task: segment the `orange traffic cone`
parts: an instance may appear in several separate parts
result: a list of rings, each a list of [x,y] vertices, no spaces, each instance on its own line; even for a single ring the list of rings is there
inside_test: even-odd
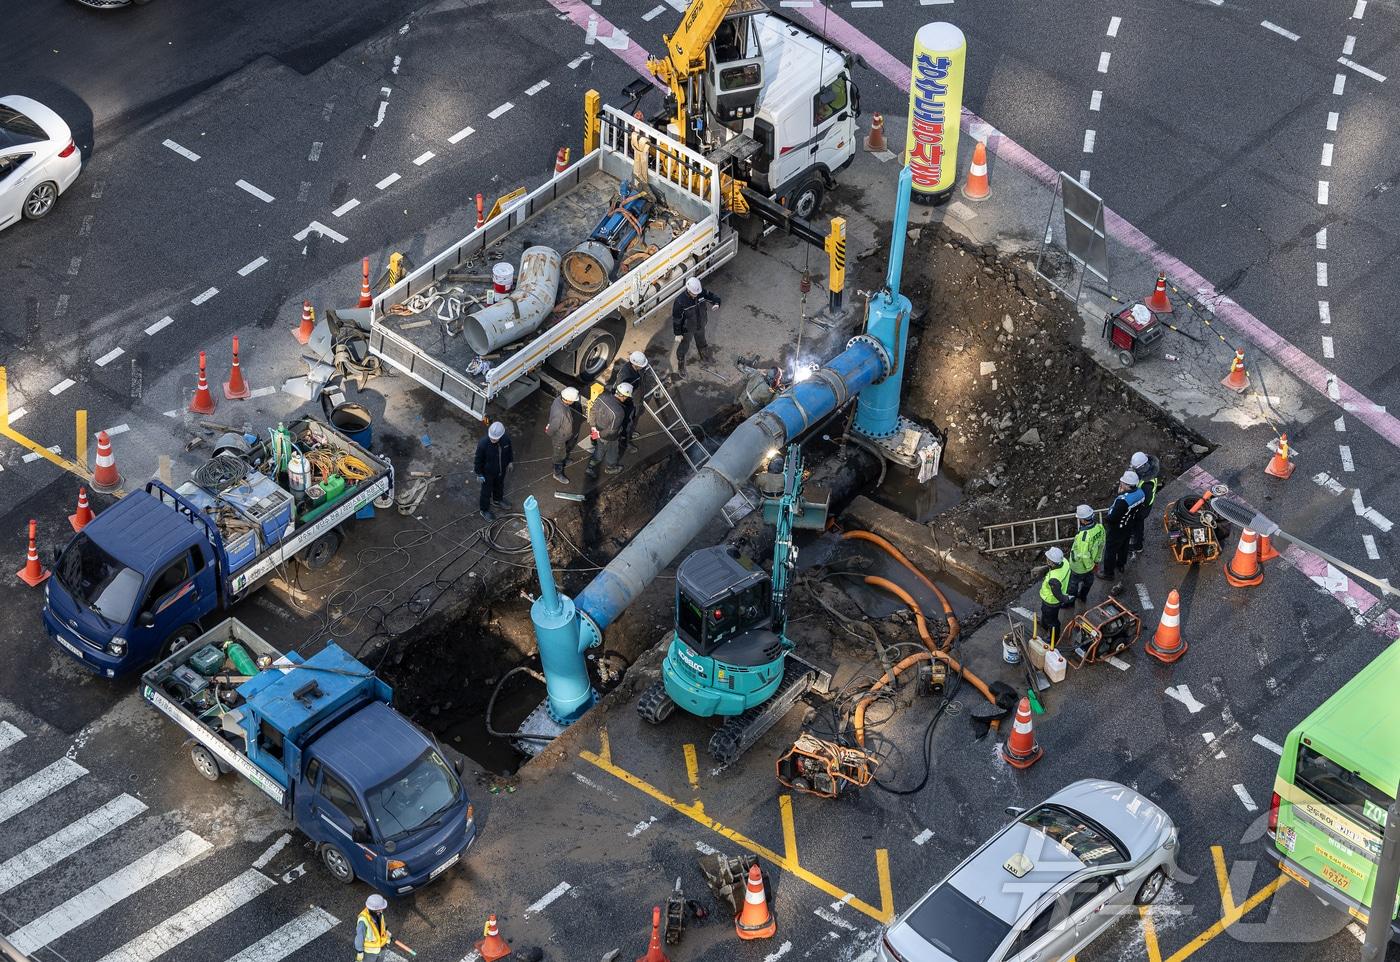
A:
[[[95,516],[90,507],[87,496],[87,488],[80,486],[76,511],[68,519],[74,531],[79,533]]]
[[[979,140],[974,149],[971,164],[967,178],[962,189],[963,196],[971,201],[986,199],[989,195],[989,185],[987,161],[985,143]]]
[[[646,954],[638,958],[637,962],[671,962],[662,949],[661,942],[661,907],[654,907],[653,912],[652,927],[649,945]]]
[[[97,446],[93,477],[93,489],[103,493],[112,493],[120,488],[122,481],[117,468],[109,436],[105,430],[97,434]]]
[[[293,334],[298,343],[305,345],[310,339],[314,331],[315,321],[313,308],[308,301],[304,300],[300,324],[299,328],[293,329]]]
[[[206,415],[214,413],[216,409],[216,403],[209,390],[206,373],[206,353],[202,350],[199,354],[199,371],[197,387],[190,403],[188,410],[194,413]]]
[[[750,869],[746,884],[744,903],[735,923],[736,934],[743,940],[753,940],[773,937],[776,932],[776,923],[768,907],[761,872],[756,863]]]
[[[887,146],[883,130],[883,116],[879,113],[873,113],[869,133],[864,142],[864,149],[869,152],[878,153],[886,151]]]
[[[249,397],[251,392],[242,375],[239,358],[239,338],[235,335],[232,339],[232,364],[230,378],[223,386],[224,395],[228,399],[245,399]]]
[[[554,171],[556,175],[563,172],[567,169],[569,162],[570,151],[568,147],[562,147],[557,151]]]
[[[485,222],[484,207],[484,198],[481,193],[477,193],[475,197],[476,213],[476,218],[475,227],[478,229],[484,226]]]
[[[510,947],[500,935],[497,923],[496,917],[493,913],[488,918],[483,931],[483,938],[475,943],[475,948],[485,962],[491,962],[508,957],[511,951]]]
[[[36,587],[47,579],[50,575],[50,571],[42,567],[39,560],[36,543],[37,533],[37,520],[30,519],[29,525],[27,559],[25,566],[17,572],[18,578],[32,587]]]
[[[1260,535],[1258,539],[1259,552],[1258,556],[1261,564],[1268,561],[1281,556],[1280,552],[1272,546],[1270,537],[1266,535]]]
[[[1242,393],[1249,388],[1249,380],[1244,362],[1244,351],[1237,349],[1228,374],[1220,383],[1230,389],[1238,393]]]
[[[1290,448],[1286,434],[1281,434],[1276,450],[1265,470],[1266,474],[1285,480],[1290,478],[1296,467],[1295,463],[1290,460]]]
[[[1244,528],[1234,555],[1225,572],[1228,583],[1235,587],[1251,587],[1261,584],[1264,576],[1258,557],[1258,536],[1252,529]]]
[[[1171,664],[1178,660],[1186,653],[1188,646],[1181,634],[1179,595],[1177,589],[1172,589],[1165,605],[1159,625],[1154,635],[1146,643],[1146,649],[1149,654],[1166,664]]]
[[[1023,696],[1018,704],[1011,734],[1003,745],[1001,752],[1002,758],[1009,764],[1018,769],[1027,769],[1043,756],[1043,750],[1038,744],[1035,738],[1029,699]]]
[[[1164,272],[1159,272],[1154,291],[1144,302],[1145,306],[1155,314],[1169,314],[1173,312],[1173,307],[1166,292],[1166,276]]]
[[[373,298],[371,290],[369,277],[370,273],[370,259],[366,256],[362,261],[362,283],[357,307],[362,308],[371,307],[373,303]]]

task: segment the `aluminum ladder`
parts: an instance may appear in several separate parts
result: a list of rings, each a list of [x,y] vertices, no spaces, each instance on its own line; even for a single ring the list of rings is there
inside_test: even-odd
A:
[[[694,473],[698,473],[711,458],[711,452],[698,440],[662,378],[654,369],[650,368],[652,385],[642,397],[643,407],[670,440],[678,449]],[[756,507],[740,487],[735,496],[720,509],[730,528]]]
[[[1072,541],[1078,529],[1077,516],[1073,513],[990,525],[979,528],[984,540],[980,547],[983,552],[996,554],[1021,549],[1043,548]],[[1108,509],[1096,509],[1096,515],[1100,523],[1104,521]]]

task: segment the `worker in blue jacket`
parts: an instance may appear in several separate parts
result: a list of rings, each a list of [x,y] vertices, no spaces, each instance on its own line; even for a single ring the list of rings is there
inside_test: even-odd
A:
[[[1120,592],[1122,573],[1127,563],[1134,516],[1145,497],[1145,492],[1139,487],[1140,479],[1136,472],[1129,468],[1120,478],[1116,496],[1105,518],[1106,540],[1102,568],[1102,577],[1113,582],[1110,593]]]
[[[495,516],[491,509],[492,505],[503,508],[511,507],[504,497],[504,481],[507,472],[513,462],[513,451],[511,441],[503,424],[498,421],[491,424],[486,435],[479,440],[475,453],[474,468],[480,487],[479,507],[482,517],[489,521],[495,520]]]

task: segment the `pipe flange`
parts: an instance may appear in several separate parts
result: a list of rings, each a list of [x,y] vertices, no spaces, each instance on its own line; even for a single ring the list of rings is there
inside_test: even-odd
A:
[[[846,346],[848,350],[857,344],[866,344],[874,349],[881,363],[882,373],[880,377],[874,380],[871,384],[879,384],[889,377],[893,370],[893,362],[885,345],[878,339],[868,334],[863,333],[854,336],[849,340]]]
[[[598,647],[602,644],[603,636],[596,623],[590,615],[579,607],[575,607],[575,611],[579,619],[579,641],[578,650],[580,655],[589,649]]]

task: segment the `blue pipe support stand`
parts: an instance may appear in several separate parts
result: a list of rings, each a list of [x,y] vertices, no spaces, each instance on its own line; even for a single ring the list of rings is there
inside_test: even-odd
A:
[[[540,595],[531,606],[531,617],[546,683],[548,715],[556,724],[567,725],[581,717],[594,703],[597,697],[591,686],[586,663],[579,646],[579,619],[574,603],[568,596],[558,592],[549,558],[538,501],[531,495],[524,501],[524,511],[541,587]]]
[[[909,323],[912,312],[910,301],[900,293],[912,180],[912,169],[906,165],[899,175],[885,288],[870,300],[866,334],[880,342],[889,356],[890,368],[885,377],[861,391],[854,426],[858,432],[868,437],[879,438],[892,436],[897,428]]]

